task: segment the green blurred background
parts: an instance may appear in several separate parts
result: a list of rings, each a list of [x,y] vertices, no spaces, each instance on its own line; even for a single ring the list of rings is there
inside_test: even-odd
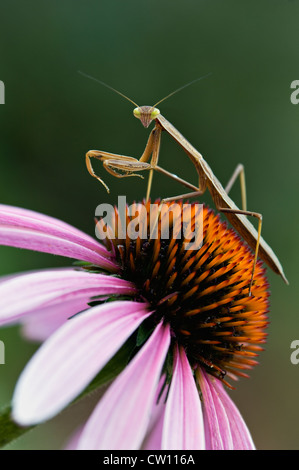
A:
[[[270,272],[271,301],[269,341],[260,357],[260,364],[251,374],[251,378],[241,380],[231,395],[247,421],[257,447],[264,449],[298,449],[299,391],[299,367],[290,363],[290,342],[299,338],[297,270],[298,262],[298,235],[299,107],[290,103],[291,82],[299,78],[298,46],[299,38],[298,20],[299,2],[284,0],[147,0],[65,1],[2,0],[0,7],[0,78],[5,84],[5,105],[0,106],[0,202],[29,208],[60,218],[91,234],[95,232],[93,218],[96,205],[103,202],[116,203],[118,194],[126,194],[128,202],[144,197],[146,183],[138,178],[118,180],[107,174],[103,177],[111,189],[110,195],[85,169],[84,155],[88,149],[98,149],[140,157],[149,134],[132,115],[132,105],[102,86],[79,75],[76,71],[81,70],[108,83],[126,94],[141,105],[151,105],[185,83],[212,71],[211,75],[161,104],[161,111],[203,154],[222,183],[226,183],[238,163],[245,164],[249,208],[264,215],[263,236],[278,254],[291,285],[287,287],[277,275]],[[0,406],[10,401],[17,377],[37,346],[22,341],[17,328],[0,329],[0,338],[6,345],[6,364],[0,366]],[[67,434],[80,420],[72,410],[18,440],[11,448],[58,448]],[[64,258],[0,247],[0,274],[70,264]],[[159,164],[194,183],[197,179],[194,169],[185,154],[164,134]],[[178,195],[182,187],[155,174],[152,197]],[[240,192],[237,184],[232,191],[232,196],[240,206]],[[201,200],[211,203],[207,193]],[[103,175],[101,165],[96,168]]]

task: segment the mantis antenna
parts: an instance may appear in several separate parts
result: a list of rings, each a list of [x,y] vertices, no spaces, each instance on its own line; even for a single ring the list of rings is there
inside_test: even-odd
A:
[[[172,92],[162,99],[157,102],[153,107],[155,108],[156,106],[170,97],[175,94],[187,87],[194,83],[203,79],[209,76],[213,72],[209,72],[209,73],[194,80],[180,87]]]
[[[139,106],[135,103],[135,102],[125,95],[104,82],[91,76],[86,74],[86,73],[79,71],[78,72],[78,73],[101,84],[111,90],[118,94],[124,98],[129,101],[137,107]]]
[[[139,105],[138,105],[131,99],[119,91],[104,82],[85,73],[80,71],[78,71],[78,73],[85,77],[93,80],[99,83],[118,94],[133,104],[139,109]],[[167,99],[180,91],[196,82],[201,80],[209,76],[213,72],[209,72],[209,73],[194,80],[185,84],[172,92],[157,102],[152,108],[154,108],[159,104]]]

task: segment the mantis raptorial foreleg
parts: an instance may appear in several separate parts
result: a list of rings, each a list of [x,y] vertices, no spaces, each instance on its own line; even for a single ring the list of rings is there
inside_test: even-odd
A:
[[[89,174],[102,183],[106,189],[108,193],[110,192],[109,188],[104,182],[94,171],[91,162],[91,158],[94,158],[103,162],[104,168],[111,174],[116,177],[120,178],[132,176],[137,176],[143,178],[143,176],[132,172],[133,171],[140,171],[150,169],[150,174],[148,184],[146,200],[150,199],[149,198],[153,175],[153,168],[157,165],[159,154],[161,134],[162,130],[160,126],[156,126],[151,132],[143,153],[139,160],[133,157],[115,154],[103,151],[93,150],[86,153],[86,164]],[[147,163],[151,156],[152,154],[151,164]],[[117,170],[125,172],[120,174]]]
[[[103,162],[103,166],[106,170],[109,173],[113,176],[119,178],[134,176],[135,176],[139,177],[143,179],[143,176],[139,174],[130,172],[132,167],[127,163],[123,163],[117,160],[112,160],[110,161],[105,161]],[[117,172],[115,168],[117,168],[120,170],[125,171],[125,173],[121,173]],[[144,169],[148,169],[146,168],[139,168],[139,170]]]
[[[125,156],[96,150],[92,150],[86,153],[86,164],[88,171],[90,175],[97,179],[106,189],[108,193],[110,192],[109,188],[105,183],[94,171],[91,162],[91,158],[94,158],[103,162],[104,168],[111,174],[119,178],[123,177],[136,176],[143,178],[143,176],[138,174],[132,173],[133,170],[140,171],[145,170],[150,168],[149,164],[141,162],[133,157]],[[124,175],[116,171],[116,170],[125,171]]]

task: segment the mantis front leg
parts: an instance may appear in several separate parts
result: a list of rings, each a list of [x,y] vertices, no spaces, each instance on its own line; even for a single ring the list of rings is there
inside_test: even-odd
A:
[[[152,180],[152,174],[153,170],[157,164],[159,155],[161,132],[162,130],[160,126],[156,126],[151,132],[143,154],[139,160],[133,157],[121,155],[103,151],[95,150],[90,150],[86,155],[86,164],[88,171],[92,177],[96,178],[106,189],[108,193],[110,192],[109,188],[101,178],[94,171],[91,163],[91,159],[94,158],[103,162],[104,168],[112,175],[119,178],[123,177],[136,176],[143,178],[141,175],[134,173],[134,171],[141,171],[150,169],[150,174],[147,191],[146,200],[150,199],[149,198]],[[151,164],[147,163],[152,154]],[[120,174],[119,171],[125,172]]]
[[[105,168],[109,173],[116,177],[137,176],[142,177],[141,175],[132,173],[132,170],[136,169],[138,171],[146,169],[151,165],[140,163],[136,158],[95,150],[90,150],[86,155],[86,164],[88,171],[90,175],[97,179],[106,189],[108,193],[110,192],[109,188],[106,184],[94,171],[91,162],[91,157],[102,161]],[[124,174],[117,173],[117,169],[127,172]]]

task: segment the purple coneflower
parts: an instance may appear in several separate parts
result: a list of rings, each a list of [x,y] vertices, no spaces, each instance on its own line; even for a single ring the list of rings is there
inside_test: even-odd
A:
[[[134,339],[136,345],[129,363],[109,387],[76,438],[76,448],[81,449],[239,449],[254,449],[252,438],[242,417],[225,390],[224,385],[230,386],[228,380],[247,375],[243,372],[256,364],[255,357],[266,337],[268,302],[268,285],[260,261],[256,266],[251,296],[248,295],[253,259],[252,253],[237,235],[216,217],[210,209],[203,208],[203,244],[197,251],[183,249],[184,240],[172,236],[168,239],[132,239],[116,232],[115,239],[106,238],[105,246],[73,227],[56,219],[27,210],[0,205],[0,244],[56,254],[83,261],[80,266],[31,272],[3,278],[0,283],[0,325],[21,322],[27,337],[44,342],[25,368],[18,381],[13,398],[13,419],[23,427],[42,422],[56,415],[83,391],[103,367],[129,338]],[[194,204],[188,225],[194,226],[198,206]],[[103,230],[103,225],[98,223],[99,230]],[[120,217],[115,209],[116,220]],[[149,214],[150,203],[146,204]],[[131,221],[127,215],[126,224]]]

